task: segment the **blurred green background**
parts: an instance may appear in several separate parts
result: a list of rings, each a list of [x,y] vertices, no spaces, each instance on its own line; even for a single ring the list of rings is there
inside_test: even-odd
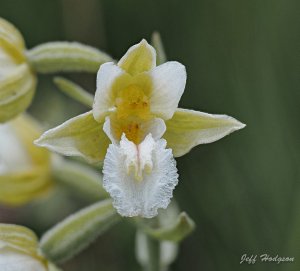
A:
[[[172,266],[172,270],[228,271],[239,270],[276,270],[293,271],[300,270],[300,138],[299,134],[300,102],[300,49],[300,2],[296,0],[157,0],[153,1],[131,0],[124,1],[110,0],[0,0],[0,15],[17,26],[24,35],[28,48],[47,41],[60,40],[75,40],[98,47],[116,58],[120,58],[130,46],[145,38],[149,40],[154,29],[161,33],[168,59],[180,61],[187,66],[188,78],[186,90],[179,106],[211,113],[223,113],[233,116],[247,124],[246,128],[215,143],[197,147],[187,155],[178,159],[180,182],[174,193],[182,210],[187,211],[197,224],[197,229],[181,246],[179,257]],[[64,265],[64,270],[81,271],[112,270],[141,270],[134,257],[134,233],[130,227],[118,225],[92,245],[89,249]],[[30,111],[48,127],[53,126],[88,109],[65,97],[53,87],[50,76],[41,76],[38,92]],[[254,265],[239,264],[241,256],[245,254],[266,254],[295,257],[295,263],[258,263]],[[48,222],[38,227],[33,220],[37,219],[41,221],[62,208],[59,201],[56,206],[40,205],[45,217],[23,215],[24,222],[41,233]],[[95,76],[73,74],[72,79],[95,92]],[[74,206],[65,205],[62,216],[73,210]]]

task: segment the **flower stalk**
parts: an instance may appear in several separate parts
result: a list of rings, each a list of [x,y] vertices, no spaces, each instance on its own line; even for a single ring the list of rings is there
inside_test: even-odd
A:
[[[160,242],[157,240],[148,235],[147,234],[146,240],[148,249],[149,257],[149,263],[148,265],[143,268],[145,268],[144,271],[161,271],[160,264]]]
[[[85,105],[90,108],[92,108],[93,102],[93,96],[81,87],[73,82],[62,77],[54,77],[54,80],[53,80],[55,84],[60,90],[73,99]]]

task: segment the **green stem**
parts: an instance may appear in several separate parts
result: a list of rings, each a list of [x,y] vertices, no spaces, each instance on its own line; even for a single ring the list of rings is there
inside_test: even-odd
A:
[[[160,242],[149,236],[147,236],[147,242],[149,257],[149,264],[146,269],[145,271],[160,271]]]
[[[80,86],[71,81],[61,77],[54,77],[54,82],[59,89],[67,95],[73,99],[87,106],[88,107],[92,108],[93,102],[94,97]]]

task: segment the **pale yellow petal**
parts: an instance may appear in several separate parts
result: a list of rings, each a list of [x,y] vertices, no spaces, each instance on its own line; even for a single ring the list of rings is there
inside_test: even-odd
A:
[[[47,262],[44,257],[39,254],[38,247],[38,240],[35,234],[29,229],[25,227],[11,224],[4,224],[0,223],[0,270],[19,271],[47,271]]]
[[[246,125],[231,117],[226,115],[215,115],[191,110],[181,109],[177,109],[172,118],[166,122],[167,130],[164,136],[167,141],[168,145],[173,151],[174,156],[178,157],[183,155],[190,151],[195,145],[210,143],[218,140],[236,130],[242,129]]]
[[[36,235],[29,229],[25,227],[16,225],[8,224],[4,224],[0,223],[0,249],[7,247],[13,248],[17,250],[22,251],[29,253],[35,254],[37,246],[38,246],[38,241]]]
[[[54,186],[50,174],[51,167],[50,160],[50,152],[45,149],[34,146],[33,141],[41,134],[38,126],[33,119],[26,115],[22,115],[12,121],[0,126],[0,148],[0,161],[2,155],[2,173],[0,168],[0,202],[9,205],[19,205],[24,204],[36,198],[47,194],[48,191]]]
[[[68,156],[80,156],[93,163],[101,162],[104,158],[108,146],[110,141],[103,130],[104,119],[100,123],[95,120],[91,111],[68,120],[59,126],[49,130],[42,135],[35,143],[40,146],[45,147],[60,154]]]
[[[156,66],[156,54],[155,50],[152,46],[148,44],[146,40],[143,39],[141,42],[129,48],[125,55],[122,57],[118,63],[119,68],[120,67],[128,73],[132,75],[136,75],[136,74],[151,70],[152,69]]]
[[[15,130],[18,136],[22,142],[25,148],[30,155],[34,166],[41,168],[50,168],[50,164],[51,156],[49,151],[45,149],[37,147],[33,142],[35,140],[42,134],[41,128],[37,122],[31,117],[27,114],[22,114],[17,118],[10,122],[12,126]]]
[[[15,60],[19,61],[23,61],[25,59],[24,54],[25,46],[23,38],[19,31],[10,23],[2,18],[0,18],[0,47],[6,49],[7,53],[13,56]]]
[[[31,102],[35,91],[36,85],[36,79],[27,64],[22,64],[13,69],[10,73],[0,78],[0,123],[11,119],[27,109]]]
[[[11,205],[15,206],[22,205],[31,201],[41,196],[46,195],[53,186],[53,182],[50,178],[50,172],[44,170],[40,168],[33,168],[32,170],[28,171],[21,172],[13,175],[13,173],[0,176],[0,188],[1,186],[0,195],[0,202],[7,205]]]

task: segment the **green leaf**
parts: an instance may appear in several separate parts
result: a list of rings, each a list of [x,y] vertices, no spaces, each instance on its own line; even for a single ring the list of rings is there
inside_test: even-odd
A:
[[[111,203],[111,200],[106,200],[94,204],[68,217],[48,231],[41,239],[40,243],[40,247],[44,255],[55,263],[62,262],[67,260],[84,249],[102,233],[109,228],[120,218],[117,214]]]
[[[53,169],[53,173],[56,181],[71,190],[76,194],[91,201],[96,201],[108,197],[107,192],[103,189],[102,182],[102,174],[91,168],[81,163],[73,161],[68,161],[64,159],[59,159],[54,165]]]
[[[183,212],[178,215],[178,216],[176,220],[171,223],[167,226],[163,226],[158,228],[146,227],[144,227],[144,231],[150,236],[159,240],[166,240],[175,242],[179,242],[183,240],[185,238],[194,230],[195,226],[195,224],[193,220],[184,212]]]
[[[167,60],[164,48],[159,32],[154,32],[152,35],[152,44],[155,49],[156,49],[157,59],[157,65],[159,65],[166,62]]]
[[[64,71],[71,72],[77,72],[81,71],[86,72],[97,72],[100,65],[106,62],[112,61],[111,57],[105,53],[97,49],[90,46],[84,45],[77,42],[50,42],[43,44],[39,45],[28,51],[27,54],[28,59],[34,70],[40,73],[52,73]]]
[[[57,87],[63,92],[70,97],[79,102],[91,108],[92,108],[93,102],[94,97],[80,86],[71,81],[61,77],[54,77],[54,82]]]

